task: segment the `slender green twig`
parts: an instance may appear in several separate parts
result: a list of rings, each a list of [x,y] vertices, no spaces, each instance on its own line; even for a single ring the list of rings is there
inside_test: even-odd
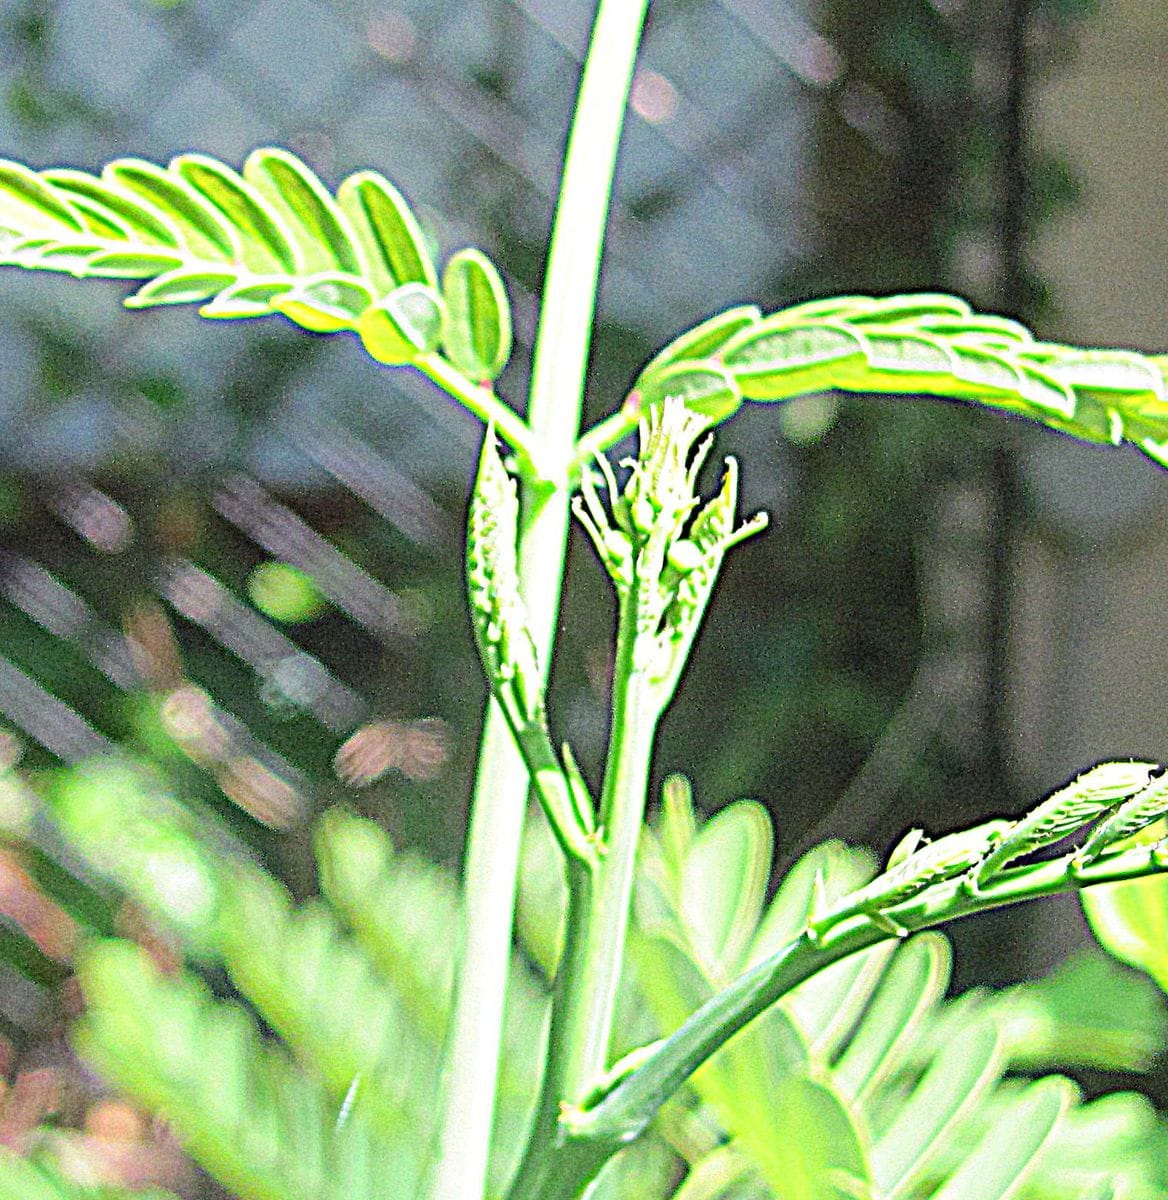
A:
[[[520,473],[519,582],[532,637],[544,665],[550,662],[560,601],[570,506],[569,466],[578,433],[599,269],[618,144],[648,0],[600,0],[571,129],[551,242],[535,351],[527,424],[537,451],[539,476]],[[448,1050],[444,1116],[432,1189],[433,1200],[477,1200],[484,1195],[507,984],[516,880],[527,789],[526,770],[496,704],[490,704],[477,770],[464,873],[466,923],[461,971]]]
[[[630,407],[627,399],[625,405],[600,421],[584,433],[576,443],[570,470],[572,478],[578,478],[597,456],[630,435],[637,429],[639,417],[636,407]]]
[[[510,1200],[538,1200],[555,1183],[551,1176],[562,1168],[558,1144],[560,1110],[565,1102],[579,1102],[607,1069],[613,1017],[624,955],[636,853],[645,807],[652,746],[661,709],[653,700],[650,679],[636,666],[637,596],[635,589],[622,598],[614,676],[611,733],[601,805],[602,858],[588,871],[579,870],[579,864],[569,864],[569,904],[565,945],[554,998],[548,1048],[548,1062],[528,1150],[509,1195]]]
[[[541,475],[538,459],[538,449],[533,432],[524,420],[488,386],[477,385],[440,354],[428,354],[417,359],[411,364],[485,424],[493,425],[500,437],[504,439],[516,454],[524,475],[537,478]]]
[[[968,875],[942,882],[890,910],[891,921],[877,921],[860,912],[818,936],[808,930],[745,974],[699,1009],[636,1070],[622,1078],[613,1090],[585,1111],[564,1110],[561,1154],[545,1176],[551,1182],[540,1200],[567,1200],[574,1198],[603,1161],[641,1133],[664,1102],[728,1040],[798,984],[841,959],[896,936],[891,929],[914,932],[994,908],[1100,884],[1139,878],[1168,869],[1168,855],[1162,846],[1136,848],[1081,865],[1070,855],[1051,861],[1005,870],[979,888]]]

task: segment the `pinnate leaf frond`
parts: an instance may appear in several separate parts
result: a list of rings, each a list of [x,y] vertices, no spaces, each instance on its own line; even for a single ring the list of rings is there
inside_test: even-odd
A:
[[[845,296],[806,302],[766,315],[751,307],[736,308],[705,321],[675,340],[648,364],[635,385],[644,403],[656,403],[669,394],[682,394],[692,407],[709,406],[713,420],[721,420],[745,400],[773,402],[830,389],[869,393],[926,394],[978,404],[1037,421],[1080,440],[1105,444],[1133,443],[1160,465],[1168,465],[1168,388],[1165,357],[1118,349],[1087,349],[1038,341],[1025,326],[1008,318],[975,312],[967,302],[951,295],[925,293],[881,297]]]
[[[79,1049],[105,1076],[166,1117],[192,1153],[243,1200],[302,1200],[306,1195],[328,1200],[373,1200],[384,1171],[400,1182],[402,1196],[414,1194],[425,1146],[415,1137],[388,1139],[376,1134],[358,1109],[344,1115],[340,1104],[276,1044],[264,1039],[250,1017],[238,1006],[215,1000],[199,981],[187,973],[160,976],[143,949],[112,939],[92,946],[78,972],[90,1007],[74,1033]]]
[[[210,156],[182,153],[163,166],[135,158],[114,160],[97,175],[66,167],[35,171],[19,163],[0,159],[0,264],[100,278],[143,281],[125,303],[132,308],[199,303],[201,316],[216,319],[244,319],[279,314],[313,332],[355,331],[376,360],[399,365],[446,347],[452,360],[481,382],[496,378],[510,353],[510,314],[502,281],[478,251],[462,251],[441,281],[424,236],[407,201],[384,177],[370,170],[352,174],[332,193],[298,157],[277,147],[253,150],[239,172]]]

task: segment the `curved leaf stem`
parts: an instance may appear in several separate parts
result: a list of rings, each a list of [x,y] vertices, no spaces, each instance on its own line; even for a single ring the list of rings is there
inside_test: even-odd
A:
[[[905,934],[1006,905],[1101,884],[1131,880],[1168,869],[1168,856],[1163,847],[1140,847],[1079,866],[1071,856],[1003,871],[979,889],[965,876],[935,886],[880,916],[893,918],[878,923],[866,914],[857,914],[816,937],[809,930],[748,971],[691,1015],[646,1062],[587,1110],[565,1109],[562,1115],[559,1145],[546,1169],[542,1200],[569,1200],[578,1194],[607,1158],[640,1135],[663,1104],[729,1039],[801,982],[843,958],[897,936],[893,929],[899,927]]]
[[[577,480],[580,474],[592,461],[596,455],[608,449],[637,430],[639,418],[637,412],[627,406],[627,404],[604,418],[584,433],[576,442],[570,468],[570,477]]]
[[[536,441],[532,430],[522,418],[489,387],[476,384],[438,353],[418,357],[411,365],[428,378],[486,425],[493,425],[496,431],[518,456],[521,473],[531,478],[540,478],[542,474],[539,468]]]
[[[520,462],[519,585],[534,643],[545,670],[551,658],[562,587],[571,497],[568,469],[579,426],[599,271],[617,151],[648,0],[599,0],[570,134],[551,241],[535,348],[527,420],[534,462]],[[463,956],[448,1047],[443,1119],[431,1192],[432,1200],[480,1200],[485,1191],[510,957],[515,890],[528,775],[496,703],[490,704],[477,771],[464,872],[466,915]],[[499,433],[510,441],[509,432],[498,422]]]

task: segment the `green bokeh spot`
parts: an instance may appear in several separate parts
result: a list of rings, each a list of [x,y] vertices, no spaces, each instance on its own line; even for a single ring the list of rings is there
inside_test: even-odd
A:
[[[257,609],[274,620],[286,623],[296,623],[310,620],[318,616],[328,608],[328,602],[312,577],[291,564],[273,561],[258,565],[248,577],[247,586],[248,595]]]

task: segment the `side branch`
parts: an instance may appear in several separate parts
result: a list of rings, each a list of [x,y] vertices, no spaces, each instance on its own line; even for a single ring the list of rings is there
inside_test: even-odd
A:
[[[749,971],[695,1012],[646,1062],[588,1109],[569,1110],[564,1116],[561,1129],[566,1143],[586,1143],[606,1147],[610,1154],[639,1136],[659,1109],[699,1067],[740,1030],[798,984],[841,959],[893,937],[903,936],[983,911],[1049,895],[1071,892],[1095,885],[1136,879],[1168,870],[1168,846],[1159,844],[1126,850],[1082,865],[1072,854],[1054,860],[1005,870],[979,888],[968,874],[938,884],[879,915],[890,919],[876,921],[871,914],[857,913],[817,936],[809,930]]]

